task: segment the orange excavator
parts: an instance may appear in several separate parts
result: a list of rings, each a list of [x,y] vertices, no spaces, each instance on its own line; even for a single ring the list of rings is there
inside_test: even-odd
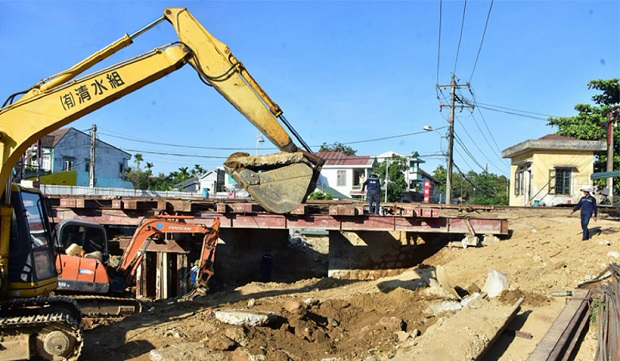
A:
[[[183,299],[192,299],[200,295],[204,295],[208,289],[208,282],[214,273],[213,267],[220,223],[217,217],[210,228],[202,224],[186,223],[195,218],[191,216],[180,216],[160,215],[144,219],[138,227],[118,263],[114,262],[115,258],[110,256],[105,228],[95,223],[69,220],[58,225],[58,246],[68,254],[61,254],[56,263],[60,273],[56,292],[76,300],[84,316],[92,317],[123,316],[141,311],[141,303],[134,298],[126,297],[128,288],[134,285],[135,274],[151,243],[165,243],[169,246],[178,246],[178,242],[172,239],[178,234],[200,235],[203,239],[198,258],[198,272],[194,288],[187,295],[183,295]],[[185,272],[187,280],[189,272]]]

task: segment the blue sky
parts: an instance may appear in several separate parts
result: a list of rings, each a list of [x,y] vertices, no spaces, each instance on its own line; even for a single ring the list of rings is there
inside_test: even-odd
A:
[[[216,37],[226,43],[264,89],[281,106],[286,117],[309,144],[356,141],[420,131],[425,124],[438,128],[446,126],[447,108],[440,113],[435,86],[437,79],[439,1],[329,1],[123,2],[20,1],[1,2],[0,37],[4,55],[0,61],[0,97],[29,88],[40,80],[67,68],[127,33],[132,33],[163,14],[165,7],[185,7]],[[485,39],[471,85],[478,102],[557,116],[574,115],[574,104],[590,102],[593,92],[587,90],[588,80],[620,77],[620,1],[509,1],[495,0]],[[256,129],[213,90],[201,84],[192,68],[188,66],[71,124],[82,131],[97,123],[101,139],[125,149],[225,157],[230,151],[189,149],[160,146],[120,139],[112,135],[183,145],[250,148],[256,147]],[[519,142],[554,132],[544,121],[481,109],[472,115],[464,109],[455,128],[465,146],[483,167],[488,162],[490,172],[508,174],[507,160],[500,160],[495,144],[502,150]],[[470,78],[491,1],[467,1],[463,36],[455,75],[465,84]],[[463,0],[443,1],[439,83],[448,84],[454,68],[463,10]],[[360,155],[375,155],[391,150],[402,153],[434,154],[440,151],[440,133],[430,133],[352,145]],[[99,69],[176,40],[172,27],[164,22],[106,61]],[[155,163],[155,172],[166,172],[197,163],[208,169],[220,165],[223,159],[144,154],[145,160]],[[458,144],[454,162],[463,170],[481,170]],[[444,161],[438,157],[428,157],[424,168],[430,171]],[[467,89],[462,94],[471,98]]]

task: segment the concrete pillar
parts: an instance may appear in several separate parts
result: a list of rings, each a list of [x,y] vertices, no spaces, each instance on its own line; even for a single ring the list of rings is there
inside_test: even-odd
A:
[[[435,252],[436,248],[411,232],[364,231],[352,232],[329,231],[329,266],[328,273],[329,277],[345,279],[373,279],[397,274],[420,263]]]

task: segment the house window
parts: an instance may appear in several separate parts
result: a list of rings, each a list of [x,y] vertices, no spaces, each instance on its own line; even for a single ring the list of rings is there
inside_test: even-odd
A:
[[[119,171],[120,177],[123,177],[124,175],[124,163],[119,163]]]
[[[519,196],[524,194],[524,181],[525,177],[524,173],[526,168],[524,167],[518,167],[515,172],[514,181],[514,194],[515,196]]]
[[[51,171],[51,157],[49,154],[45,154],[42,158],[42,169],[45,171]]]
[[[86,172],[90,172],[90,160],[89,158],[85,158],[84,161],[85,166],[85,170]]]
[[[74,158],[64,157],[63,160],[63,170],[65,171],[69,171],[73,169],[74,163]]]
[[[572,168],[555,168],[554,171],[555,175],[555,179],[550,179],[550,183],[554,183],[554,190],[555,194],[562,195],[571,195],[571,190]]]
[[[346,186],[346,171],[344,170],[338,170],[337,173],[337,186],[342,187]]]

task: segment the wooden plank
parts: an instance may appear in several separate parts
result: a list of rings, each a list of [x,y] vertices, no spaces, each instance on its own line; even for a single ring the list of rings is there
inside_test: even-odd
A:
[[[177,292],[177,296],[181,296],[187,294],[188,290],[188,282],[187,282],[189,275],[189,271],[187,267],[188,260],[187,255],[181,254],[176,254],[177,260],[176,268],[177,276],[177,283],[176,288]]]
[[[578,289],[573,292],[573,297],[569,300],[564,308],[533,352],[529,356],[528,361],[544,361],[557,360],[569,351],[566,346],[570,345],[572,338],[580,336],[576,333],[580,329],[582,318],[586,318],[589,310],[589,290],[582,289]]]

